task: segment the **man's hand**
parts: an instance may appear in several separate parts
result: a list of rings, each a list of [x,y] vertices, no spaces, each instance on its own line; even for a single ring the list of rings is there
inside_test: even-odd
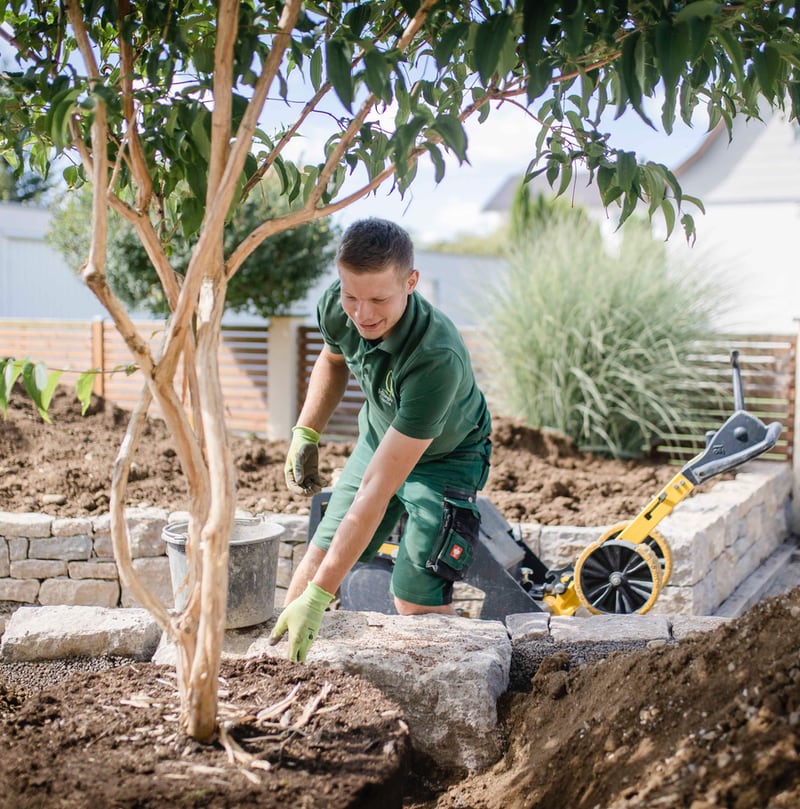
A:
[[[318,633],[325,610],[332,600],[334,596],[310,581],[304,592],[297,598],[284,608],[269,638],[270,645],[276,645],[288,630],[289,636],[289,660],[304,662],[310,648]]]
[[[287,486],[293,493],[305,495],[312,495],[320,491],[322,487],[318,469],[318,446],[321,435],[311,428],[296,425],[292,430],[292,438],[285,464],[285,478]]]

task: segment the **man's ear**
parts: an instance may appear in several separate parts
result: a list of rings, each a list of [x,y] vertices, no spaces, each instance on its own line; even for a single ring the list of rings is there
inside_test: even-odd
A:
[[[415,269],[411,273],[408,278],[407,283],[407,293],[410,294],[413,292],[417,285],[419,280],[419,271]]]

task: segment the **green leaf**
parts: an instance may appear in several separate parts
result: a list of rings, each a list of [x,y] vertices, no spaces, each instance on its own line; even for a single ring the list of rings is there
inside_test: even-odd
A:
[[[192,141],[200,155],[206,160],[210,159],[211,146],[209,134],[210,122],[210,116],[207,109],[201,105],[197,105],[194,111],[190,128],[190,133]]]
[[[491,16],[478,26],[475,39],[475,61],[481,80],[485,86],[489,83],[497,67],[502,49],[508,36],[513,20],[510,14],[503,12]]]
[[[48,374],[46,366],[42,362],[35,364],[29,361],[24,363],[22,370],[23,383],[27,392],[37,409],[42,419],[48,423],[52,423],[48,412],[49,404],[61,373],[59,370]]]
[[[696,232],[693,217],[687,214],[686,214],[681,217],[681,223],[686,237],[687,243],[694,244],[696,240]]]
[[[362,3],[355,6],[344,15],[343,21],[345,25],[349,27],[353,35],[356,39],[360,38],[364,27],[369,21],[371,14],[371,7],[369,3]]]
[[[765,47],[763,51],[754,51],[753,58],[756,76],[764,94],[769,98],[773,98],[776,91],[776,83],[781,63],[781,59],[779,53],[775,47],[768,43]]]
[[[625,192],[630,191],[638,170],[638,166],[635,153],[624,151],[618,151],[616,157],[616,164],[615,177],[617,185]]]
[[[69,123],[70,117],[77,104],[77,99],[80,92],[78,88],[73,88],[52,101],[50,124],[50,135],[55,145],[62,148],[72,142],[69,130]]]
[[[635,31],[623,41],[622,54],[620,62],[620,69],[626,92],[633,108],[642,120],[652,128],[656,128],[645,113],[642,104],[642,85],[644,72],[645,42],[639,31]],[[622,113],[619,109],[616,118]]]
[[[332,38],[326,44],[326,57],[328,78],[341,102],[348,111],[352,111],[352,104],[354,96],[354,88],[351,70],[352,54],[349,44],[342,39]]]
[[[76,394],[78,399],[81,404],[81,416],[85,414],[91,402],[91,397],[97,372],[97,370],[93,370],[79,375],[76,385]]]
[[[188,237],[199,231],[201,225],[203,220],[205,206],[203,201],[194,196],[188,196],[182,202],[180,219],[181,223],[181,227],[184,237]]]
[[[47,380],[42,392],[41,400],[43,408],[48,411],[56,388],[63,372],[60,370],[54,370],[47,376]]]
[[[8,398],[12,391],[14,385],[21,373],[23,368],[23,362],[9,358],[5,363],[3,370],[3,383],[4,393],[2,403],[4,417],[7,417],[7,406]]]
[[[192,59],[198,71],[202,73],[211,74],[214,70],[214,49],[212,45],[201,42],[194,45],[192,53]]]
[[[445,175],[445,162],[441,153],[436,144],[435,144],[429,142],[425,143],[425,147],[428,151],[435,168],[435,183],[439,184]]]
[[[690,21],[696,19],[708,19],[719,14],[722,4],[717,0],[695,0],[686,4],[674,17],[675,22],[681,22]]]
[[[671,235],[674,229],[676,219],[675,212],[672,203],[668,199],[664,199],[661,204],[661,208],[663,213],[667,230],[666,236],[667,240]]]
[[[310,74],[312,85],[316,93],[320,89],[322,82],[322,70],[323,66],[322,57],[322,50],[319,47],[312,52],[310,63]]]
[[[699,58],[703,52],[708,41],[712,26],[712,20],[711,16],[701,17],[697,16],[688,20],[690,45],[689,50],[689,58],[692,63]],[[703,4],[701,3],[693,3],[689,8]],[[716,3],[711,4],[718,7]]]
[[[625,194],[619,222],[617,230],[624,224],[631,215],[635,209],[638,201],[638,195],[632,191]]]
[[[391,86],[389,78],[391,66],[382,53],[374,48],[369,48],[364,55],[365,75],[366,83],[371,92],[387,103],[391,102],[392,97]]]
[[[615,169],[609,166],[601,166],[597,172],[597,182],[603,204],[606,207],[618,198],[623,193],[619,186],[615,183],[616,173]]]
[[[583,42],[585,26],[585,15],[582,6],[582,1],[565,4],[566,7],[573,6],[573,12],[564,18],[562,18],[562,23],[565,36],[566,51],[569,56],[576,58],[581,55],[583,48]]]
[[[696,206],[700,212],[704,214],[706,213],[705,208],[701,200],[695,196],[689,195],[684,194],[682,198],[682,203],[690,203]]]
[[[738,83],[742,86],[745,82],[744,69],[744,55],[740,43],[733,35],[729,29],[721,28],[718,33],[718,35],[731,61],[731,67]]]
[[[561,173],[561,177],[558,189],[555,194],[559,196],[565,192],[571,183],[573,176],[573,170],[572,163],[567,163],[562,166]]]
[[[467,38],[469,31],[469,23],[462,22],[451,25],[444,28],[436,39],[433,45],[433,53],[438,68],[441,69],[450,63],[457,45],[462,42]]]
[[[467,138],[466,133],[460,120],[456,115],[444,114],[436,117],[431,127],[441,135],[445,145],[455,153],[460,163],[467,161]]]
[[[527,98],[529,104],[542,95],[547,89],[552,78],[553,72],[552,66],[542,58],[534,64],[528,66],[528,71]]]
[[[688,49],[689,36],[686,24],[674,26],[667,19],[660,21],[656,29],[655,44],[658,63],[666,89],[676,88],[681,74],[685,66]]]
[[[13,360],[0,360],[0,408],[3,412],[4,418],[7,417],[8,399],[8,395],[9,391],[6,390],[5,373],[7,363],[13,363]]]

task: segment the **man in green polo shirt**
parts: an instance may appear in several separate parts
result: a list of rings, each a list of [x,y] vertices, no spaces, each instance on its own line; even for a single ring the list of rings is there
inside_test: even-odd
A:
[[[290,659],[304,660],[321,624],[323,613],[354,563],[372,559],[404,513],[407,520],[392,574],[391,589],[398,614],[452,613],[452,582],[462,576],[472,557],[480,521],[475,496],[488,477],[491,419],[484,397],[476,383],[467,350],[454,324],[415,290],[419,279],[411,239],[402,228],[386,220],[368,219],[356,222],[346,230],[337,254],[338,280],[323,294],[316,313],[325,344],[312,370],[307,397],[295,427],[286,464],[286,483],[292,491],[311,495],[320,490],[317,446],[328,421],[343,396],[351,370],[359,382],[366,400],[359,414],[359,434],[356,446],[333,490],[325,512],[287,591],[286,604],[271,635],[275,644],[288,630]]]

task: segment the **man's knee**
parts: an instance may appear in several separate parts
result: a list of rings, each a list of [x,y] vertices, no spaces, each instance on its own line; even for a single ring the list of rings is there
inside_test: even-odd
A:
[[[394,601],[395,607],[399,615],[403,616],[429,614],[435,614],[456,615],[455,610],[451,604],[441,605],[436,606],[415,604],[399,598],[395,596]]]

